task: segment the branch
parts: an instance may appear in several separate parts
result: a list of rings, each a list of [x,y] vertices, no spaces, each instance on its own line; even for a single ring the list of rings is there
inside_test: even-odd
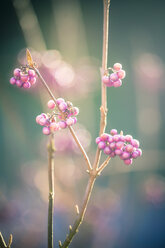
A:
[[[0,233],[0,248],[10,248],[12,243],[13,237],[11,233],[10,235],[8,245],[6,245],[6,244],[3,237],[1,231]]]
[[[109,14],[110,0],[103,0],[104,4],[104,12],[103,31],[103,43],[102,62],[102,68],[101,79],[102,77],[102,72],[103,74],[106,69],[107,71],[107,67],[108,49],[108,40],[109,22]],[[100,136],[105,131],[107,120],[107,100],[106,85],[101,82],[101,98],[100,117]],[[93,167],[96,171],[97,170],[99,163],[101,155],[101,151],[97,148],[95,159]]]
[[[90,172],[92,169],[92,167],[87,154],[86,153],[83,147],[75,133],[73,128],[72,127],[68,127],[70,132],[78,146],[84,157],[87,164],[87,167]],[[40,73],[38,69],[34,66],[33,67],[33,68],[37,74],[41,81],[44,86],[52,99],[53,99],[59,111],[61,112],[57,103],[57,100],[50,89],[46,82]]]
[[[99,176],[100,175],[102,171],[108,164],[111,158],[109,155],[107,158],[101,165],[98,169],[97,171]]]
[[[66,238],[62,245],[60,240],[59,242],[59,247],[62,248],[67,248],[71,242],[74,236],[78,231],[78,229],[82,222],[84,218],[84,217],[87,207],[91,194],[94,185],[95,179],[96,181],[96,176],[94,175],[90,175],[88,182],[84,199],[82,207],[80,213],[78,213],[80,211],[77,211],[78,214],[78,217],[76,221],[74,222],[73,227],[69,226],[69,233]]]
[[[48,144],[48,172],[49,190],[49,199],[48,216],[48,248],[53,248],[53,221],[54,203],[54,155],[55,151],[53,135],[51,135],[50,138],[50,140]]]

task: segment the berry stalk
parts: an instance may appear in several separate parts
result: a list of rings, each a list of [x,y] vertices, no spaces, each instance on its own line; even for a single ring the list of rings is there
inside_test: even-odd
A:
[[[49,190],[49,199],[48,216],[48,248],[53,248],[53,221],[54,203],[54,152],[55,154],[54,139],[53,134],[51,134],[47,149],[48,151],[48,172]]]

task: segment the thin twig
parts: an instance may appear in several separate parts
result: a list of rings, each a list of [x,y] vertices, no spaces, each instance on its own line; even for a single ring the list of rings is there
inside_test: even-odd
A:
[[[53,248],[53,221],[54,203],[54,152],[55,154],[54,139],[53,134],[51,134],[50,139],[48,145],[48,172],[49,190],[49,199],[48,216],[48,248]]]
[[[103,31],[103,43],[102,62],[102,71],[101,76],[102,78],[102,73],[104,73],[107,69],[108,48],[108,40],[109,22],[109,14],[110,0],[103,0],[104,4],[104,12]],[[101,114],[100,123],[100,136],[105,131],[107,120],[107,100],[106,85],[101,82],[101,89],[102,95],[101,93],[102,100],[101,98],[100,116]],[[101,155],[101,149],[100,151],[98,147],[97,149],[95,159],[93,167],[96,171],[98,167]]]
[[[9,241],[8,240],[8,245],[6,245],[6,244],[3,237],[1,231],[0,234],[0,248],[11,248],[11,243],[12,245],[13,238],[12,234],[10,234]]]
[[[71,127],[69,127],[69,131],[70,131],[74,139],[83,155],[85,159],[87,166],[87,168],[89,171],[92,170],[92,167],[87,154],[84,149],[78,138],[75,133],[73,128]],[[46,82],[42,76],[39,71],[36,67],[33,67],[33,68],[37,74],[41,81],[44,86],[52,99],[53,99],[56,105],[60,112],[61,112],[57,103],[57,100],[50,89]]]
[[[76,220],[73,225],[72,228],[69,228],[69,233],[66,238],[61,247],[61,243],[59,247],[63,248],[67,248],[71,242],[74,236],[78,231],[78,229],[82,222],[86,211],[87,207],[91,194],[94,184],[96,177],[92,175],[91,174],[87,185],[87,186],[85,195],[82,207],[77,219]]]
[[[106,160],[102,163],[98,169],[97,168],[98,175],[100,175],[102,171],[108,164],[111,158],[109,155]]]

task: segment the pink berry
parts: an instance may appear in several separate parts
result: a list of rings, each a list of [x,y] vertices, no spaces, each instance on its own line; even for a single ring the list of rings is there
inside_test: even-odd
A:
[[[136,151],[138,154],[138,156],[142,156],[142,151],[139,147]]]
[[[120,139],[120,135],[114,135],[113,138],[115,142],[118,142]]]
[[[133,161],[132,159],[127,159],[123,161],[125,162],[124,163],[127,165],[131,165]]]
[[[111,135],[116,135],[118,133],[116,129],[112,129],[110,132]]]
[[[28,70],[28,75],[31,77],[35,77],[36,75],[35,71],[31,69]]]
[[[62,98],[58,98],[57,101],[58,106],[61,102],[65,102],[66,101]]]
[[[122,157],[124,160],[127,159],[131,158],[130,157],[130,153],[127,152],[123,152]]]
[[[131,153],[133,152],[134,148],[132,145],[129,144],[125,146],[125,151]]]
[[[115,88],[120,87],[122,85],[122,81],[120,79],[116,81],[115,81],[113,85]]]
[[[79,108],[78,107],[74,107],[73,110],[74,115],[77,116],[79,113]]]
[[[23,88],[26,89],[30,88],[31,86],[30,82],[26,82],[23,84]]]
[[[41,115],[38,115],[36,118],[36,123],[38,123],[39,125],[39,121],[41,117]]]
[[[113,152],[115,151],[111,152],[110,157],[112,157],[112,158],[116,156],[115,152]]]
[[[115,152],[115,154],[119,156],[122,155],[123,151],[119,149],[117,149],[113,152]]]
[[[115,140],[113,140],[113,136],[109,135],[108,140],[109,143],[111,143]]]
[[[61,121],[59,122],[59,126],[61,129],[65,129],[67,126],[66,122],[65,121]]]
[[[111,151],[112,152],[110,148],[107,146],[104,148],[104,152],[106,155],[110,155]]]
[[[125,136],[121,135],[120,136],[120,141],[125,142]]]
[[[27,82],[29,78],[27,74],[21,74],[23,73],[19,74],[22,76],[20,78],[22,82]]]
[[[76,117],[72,117],[74,124],[78,123],[77,122],[77,118]]]
[[[15,83],[16,85],[16,80],[13,76],[10,80],[10,84],[14,85]]]
[[[22,71],[18,68],[16,68],[13,73],[15,77],[19,77],[20,75],[20,71]]]
[[[125,138],[126,143],[127,142],[131,142],[133,138],[132,137],[131,135],[126,135]]]
[[[74,124],[74,121],[71,117],[67,119],[66,122],[67,125],[70,126]]]
[[[111,142],[109,146],[113,151],[115,149],[116,145],[116,143],[114,142],[112,144]]]
[[[104,75],[102,78],[102,82],[106,85],[109,84],[110,78],[108,75]]]
[[[105,142],[101,141],[100,143],[99,141],[98,148],[102,150],[106,147],[106,146]]]
[[[131,156],[132,158],[136,159],[139,155],[140,154],[136,151],[134,151]]]
[[[42,132],[44,133],[42,134],[49,135],[50,133],[50,128],[48,127],[43,127]]]
[[[67,105],[66,102],[61,102],[59,105],[59,109],[63,112],[67,109]]]
[[[101,141],[100,137],[97,137],[96,140],[96,144],[99,144],[100,140]]]
[[[116,143],[116,147],[117,149],[121,149],[124,145],[124,143],[120,141]]]
[[[49,100],[47,104],[48,108],[50,109],[54,109],[55,107],[55,102],[53,100]]]
[[[42,126],[46,125],[47,121],[47,119],[41,116],[41,117],[38,121],[38,123]]]
[[[123,70],[121,70],[117,72],[118,78],[123,79],[125,78],[126,74],[127,73]]]
[[[50,125],[50,130],[54,132],[55,131],[59,130],[59,124],[55,122],[52,122]]]
[[[111,87],[114,86],[114,82],[110,80],[108,84],[106,84],[107,87]]]
[[[30,76],[29,81],[31,84],[32,85],[36,83],[36,77],[31,77]]]
[[[119,79],[117,73],[112,73],[110,76],[110,80],[114,82],[118,80]]]
[[[134,139],[133,140],[132,138],[131,143],[134,147],[138,148],[139,146],[140,145],[138,140]]]
[[[16,80],[16,84],[20,89],[22,87],[23,83],[21,80]]]
[[[113,65],[113,69],[117,71],[121,70],[122,69],[122,65],[120,63],[116,63]]]
[[[100,138],[102,142],[103,141],[107,141],[109,136],[109,134],[105,133],[103,133]]]

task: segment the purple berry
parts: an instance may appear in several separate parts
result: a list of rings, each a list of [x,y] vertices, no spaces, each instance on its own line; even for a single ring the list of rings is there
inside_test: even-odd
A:
[[[113,138],[115,142],[118,142],[120,139],[120,135],[114,135]]]
[[[142,151],[139,147],[137,150],[136,148],[136,152],[138,153],[138,156],[142,156]]]
[[[31,84],[32,85],[36,83],[36,77],[31,77],[30,76],[29,81]]]
[[[66,122],[65,121],[61,121],[59,122],[59,126],[61,129],[65,129],[67,126]]]
[[[125,151],[131,153],[133,152],[134,148],[132,145],[129,144],[125,146]]]
[[[76,117],[79,113],[79,108],[78,107],[74,107],[73,109],[73,113]]]
[[[15,77],[20,77],[20,71],[22,71],[18,68],[16,68],[13,73]]]
[[[113,151],[115,149],[116,145],[116,143],[114,142],[112,144],[111,142],[109,146]]]
[[[10,80],[10,84],[14,85],[15,83],[16,85],[16,80],[13,76]]]
[[[114,136],[109,135],[108,140],[109,144],[110,143],[114,142],[113,137]]]
[[[127,142],[131,142],[133,138],[132,137],[131,135],[126,135],[125,138],[126,143]]]
[[[116,156],[115,152],[113,150],[110,155],[111,158],[112,156],[112,158]]]
[[[55,122],[52,122],[50,125],[50,130],[54,132],[55,131],[59,130],[59,124]]]
[[[71,117],[67,119],[66,122],[67,125],[70,126],[74,124],[74,122],[73,117],[72,119]]]
[[[112,73],[110,76],[110,80],[114,82],[118,80],[119,80],[117,73]]]
[[[39,125],[39,121],[41,117],[41,115],[38,115],[36,118],[36,123],[38,123]]]
[[[118,78],[123,79],[125,78],[126,74],[127,73],[123,70],[121,70],[117,72]]]
[[[112,129],[110,132],[111,135],[116,135],[118,133],[116,129]]]
[[[138,148],[139,146],[140,145],[138,140],[134,139],[133,140],[132,138],[131,143],[134,147]]]
[[[132,159],[127,159],[123,161],[125,162],[124,163],[127,165],[131,165],[133,161]]]
[[[113,69],[117,71],[121,70],[122,69],[122,65],[120,63],[116,63],[113,65]]]
[[[100,138],[102,142],[103,141],[107,141],[109,136],[107,133],[103,133]]]
[[[29,78],[27,74],[21,74],[23,73],[19,74],[22,76],[20,78],[22,82],[27,82]]]
[[[116,88],[121,86],[122,85],[122,81],[120,79],[116,81],[115,81],[113,86]]]
[[[54,109],[55,107],[55,102],[53,100],[49,100],[47,103],[48,108],[50,109]]]
[[[123,152],[122,157],[124,160],[127,159],[131,158],[130,157],[130,153],[127,152]]]
[[[58,105],[63,102],[64,102],[66,101],[62,98],[58,98],[56,102],[57,102]]]
[[[120,141],[116,143],[116,147],[117,149],[121,149],[124,145],[124,143]]]
[[[16,80],[16,84],[20,89],[22,87],[23,83],[21,80]]]
[[[115,152],[115,154],[119,156],[122,155],[123,151],[119,149],[117,149],[113,152]]]
[[[77,118],[76,117],[72,117],[74,124],[78,123],[77,122]]]
[[[59,109],[63,112],[67,109],[67,105],[66,102],[61,102],[59,105]]]
[[[36,75],[35,71],[31,69],[28,70],[28,75],[31,77],[35,77]]]
[[[99,141],[98,148],[102,150],[106,147],[106,146],[105,142],[101,141],[100,143]]]
[[[132,158],[136,159],[139,155],[140,154],[136,151],[134,151],[131,156]]]
[[[102,78],[102,82],[106,85],[109,84],[110,78],[108,75],[104,75]]]
[[[104,153],[107,155],[110,155],[112,151],[111,150],[107,145],[104,149]]]
[[[42,132],[44,133],[42,134],[49,135],[50,133],[50,128],[48,127],[43,127]]]
[[[101,141],[100,137],[97,137],[96,140],[96,144],[99,144],[100,140]]]
[[[41,117],[38,122],[41,126],[42,126],[46,125],[47,121],[47,119],[41,116]]]
[[[23,88],[26,89],[30,88],[31,86],[30,82],[26,82],[23,84]]]

